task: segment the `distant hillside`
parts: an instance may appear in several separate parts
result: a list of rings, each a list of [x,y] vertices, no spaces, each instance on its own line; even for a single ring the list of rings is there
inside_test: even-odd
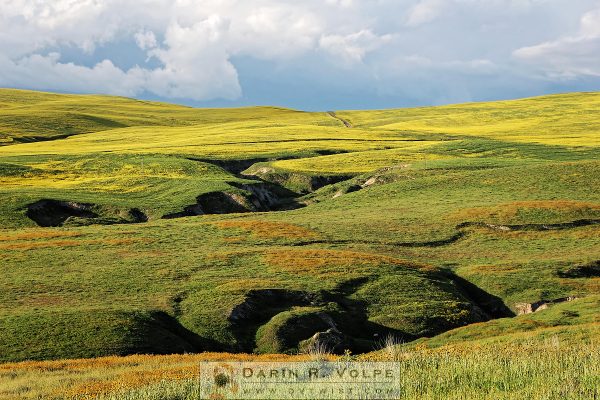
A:
[[[120,97],[93,95],[68,95],[9,89],[0,89],[0,145],[58,139],[80,134],[103,131],[119,128],[141,126],[184,126],[228,122],[234,120],[248,120],[269,118],[276,113],[275,109],[266,108],[228,109],[223,110],[213,109],[196,109],[188,107],[163,103],[137,100]],[[282,116],[288,110],[280,109]]]

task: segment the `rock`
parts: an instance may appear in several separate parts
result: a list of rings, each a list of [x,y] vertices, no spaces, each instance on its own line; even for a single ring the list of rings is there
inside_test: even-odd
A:
[[[342,354],[344,350],[350,348],[352,345],[348,337],[335,328],[331,328],[323,332],[317,332],[310,338],[299,343],[299,350],[304,353],[319,352]]]
[[[579,297],[572,296],[556,299],[552,300],[542,300],[537,302],[531,303],[516,303],[515,308],[517,311],[517,315],[521,315],[528,314],[536,312],[543,310],[548,309],[550,305],[576,300]]]
[[[372,177],[370,178],[362,184],[362,187],[367,187],[372,185],[376,183],[377,181],[377,177]]]

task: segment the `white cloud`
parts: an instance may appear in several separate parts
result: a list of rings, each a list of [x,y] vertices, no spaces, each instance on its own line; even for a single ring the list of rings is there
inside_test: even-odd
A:
[[[134,95],[148,91],[160,96],[204,100],[215,98],[234,99],[242,95],[236,69],[230,60],[235,56],[245,56],[268,60],[287,60],[309,54],[319,48],[320,38],[336,38],[337,27],[323,12],[323,5],[317,0],[305,6],[292,1],[258,0],[250,2],[243,0],[60,0],[48,1],[26,0],[4,0],[7,4],[0,8],[0,51],[10,69],[0,73],[0,85],[42,87],[49,89],[95,91]],[[144,67],[146,60],[140,60],[141,66],[127,71],[116,67],[112,60],[99,60],[94,67],[62,62],[58,54],[44,55],[46,49],[56,50],[64,46],[74,46],[89,54],[93,54],[97,46],[133,39],[140,49],[147,52],[147,56],[159,62],[160,66],[152,68]],[[377,38],[368,28],[366,21],[350,28],[350,34],[338,38],[343,42],[341,51],[350,58],[363,59],[370,50],[377,48],[374,43]],[[354,5],[352,0],[325,0],[325,4],[346,9]],[[71,76],[88,78],[90,83],[87,87]],[[37,76],[33,81],[24,81],[23,76]],[[164,38],[160,43],[157,37]]]
[[[329,5],[337,6],[342,7],[352,7],[354,4],[354,0],[326,0],[326,3]]]
[[[321,37],[319,43],[320,47],[335,56],[340,57],[346,62],[361,62],[368,52],[372,51],[377,49],[387,42],[391,40],[392,36],[388,34],[380,36],[376,35],[371,31],[367,29],[347,35],[325,35]]]
[[[134,37],[137,45],[143,50],[148,50],[153,49],[157,47],[157,41],[155,35],[152,31],[142,31],[137,33],[136,33]]]
[[[10,82],[19,81],[27,82],[33,87],[44,90],[56,90],[55,82],[62,82],[61,89],[74,92],[107,93],[126,96],[133,96],[138,95],[146,80],[145,72],[137,67],[125,72],[114,66],[111,61],[105,60],[90,68],[68,63],[59,63],[59,54],[51,52],[48,56],[34,55],[25,57],[15,62],[4,58],[0,58],[0,68],[2,72],[0,83],[4,85]]]
[[[303,54],[315,48],[318,37],[321,33],[329,29],[318,14],[309,9],[283,4],[273,5],[258,7],[249,11],[247,15],[233,21],[232,26],[230,48],[235,53],[266,59],[288,58]]]
[[[589,37],[600,37],[600,7],[599,9],[586,13],[581,19],[581,35]]]
[[[574,35],[564,36],[556,40],[548,41],[532,46],[519,48],[512,54],[518,59],[529,63],[537,67],[550,77],[575,78],[581,76],[600,76],[600,9],[585,13],[581,18],[579,31]]]
[[[146,89],[161,96],[172,98],[185,98],[202,100],[217,96],[226,99],[237,99],[241,94],[237,72],[229,60],[225,44],[227,37],[229,23],[217,15],[213,15],[189,27],[184,27],[176,23],[168,27],[165,37],[164,47],[153,49],[148,53],[161,61],[163,67],[146,72],[147,78]]]
[[[340,79],[337,86],[361,84],[389,89],[412,84],[412,76],[422,76],[418,90],[444,79],[454,79],[455,74],[492,77],[498,74],[516,76],[532,68],[514,60],[527,61],[549,75],[575,76],[600,74],[600,11],[588,12],[599,3],[595,0],[365,0],[0,0],[0,86],[67,91],[97,92],[135,96],[150,92],[158,97],[195,100],[238,99],[243,95],[240,78],[277,76],[290,81],[319,85]],[[245,65],[253,65],[261,71],[237,71]],[[457,94],[477,91],[460,88],[453,82]],[[468,86],[479,84],[465,79],[460,84]],[[252,64],[247,59],[262,61]]]
[[[400,70],[416,68],[433,71],[459,73],[467,75],[484,75],[491,74],[498,71],[498,66],[491,61],[486,59],[458,60],[440,61],[435,61],[427,57],[416,55],[410,55],[396,58],[390,61],[390,67]]]
[[[412,7],[408,15],[406,25],[411,27],[415,27],[427,23],[434,21],[443,11],[446,5],[450,1],[446,0],[421,0],[413,7]]]

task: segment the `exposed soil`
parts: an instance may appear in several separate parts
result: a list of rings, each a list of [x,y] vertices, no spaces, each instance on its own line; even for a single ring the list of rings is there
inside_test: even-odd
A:
[[[184,211],[168,214],[163,216],[162,219],[170,219],[191,216],[195,216],[207,214],[243,213],[251,211],[248,207],[241,195],[224,192],[212,192],[203,194],[197,197],[197,203],[184,207]]]
[[[247,293],[243,301],[232,309],[228,318],[231,331],[237,339],[237,346],[231,350],[244,352],[261,351],[295,352],[306,351],[312,348],[326,348],[329,352],[340,353],[347,349],[355,353],[369,352],[376,348],[384,338],[391,336],[399,340],[406,341],[415,340],[416,336],[370,321],[367,303],[352,296],[369,281],[369,277],[343,282],[338,288],[330,291],[311,292],[281,289],[252,290]],[[514,315],[502,301],[463,279],[455,276],[452,272],[446,271],[442,278],[453,280],[470,306],[469,311],[476,322]],[[426,333],[439,333],[457,326],[446,326],[441,322],[431,321],[431,329]],[[262,336],[256,341],[260,327]]]
[[[256,179],[273,184],[286,189],[296,194],[296,196],[309,194],[326,186],[334,184],[351,179],[354,176],[345,174],[339,175],[313,175],[291,172],[278,171],[269,166],[257,166],[244,171],[242,176],[246,178]]]
[[[236,350],[242,351],[253,352],[255,345],[255,335],[259,327],[281,312],[288,310],[295,306],[317,306],[325,304],[325,300],[321,294],[283,289],[265,289],[261,290],[252,290],[247,293],[243,302],[234,307],[228,316],[228,320],[231,325],[231,329],[238,341]]]
[[[385,167],[366,175],[357,176],[338,186],[338,188],[332,196],[332,198],[337,198],[346,194],[355,192],[375,186],[377,186],[395,182],[402,179],[408,179],[404,176],[395,174],[394,172],[408,168],[410,164],[398,164],[389,167]]]
[[[83,219],[79,222],[102,224],[139,223],[148,222],[148,216],[138,208],[134,208],[122,211],[114,210],[110,212],[97,205],[90,203],[81,203],[77,202],[47,199],[43,199],[31,204],[27,206],[26,216],[42,227],[58,227],[73,219]]]
[[[251,195],[249,199],[255,207],[256,211],[272,211],[293,209],[303,207],[304,205],[297,202],[297,194],[287,189],[280,186],[265,182],[247,183],[229,182],[230,185],[250,193]]]
[[[328,111],[327,114],[343,123],[346,128],[353,128],[353,125],[348,121],[336,115],[336,113],[332,111]]]
[[[365,304],[347,299],[342,293],[322,291],[317,293],[280,289],[250,290],[242,303],[233,308],[228,318],[231,324],[231,329],[238,340],[238,348],[234,350],[250,352],[254,351],[257,343],[255,341],[258,328],[266,324],[274,317],[295,307],[316,307],[316,311],[290,317],[283,324],[276,328],[275,337],[279,351],[289,352],[316,345],[315,340],[331,336],[322,334],[330,330],[337,332],[337,337],[343,337],[339,344],[343,343],[345,347],[333,346],[328,342],[328,351],[341,352],[345,349],[351,349],[356,352],[365,352],[373,349],[373,342],[366,346],[352,336],[367,336],[367,340],[372,339],[374,332],[389,332],[389,329],[367,321]],[[310,343],[304,341],[313,338]]]
[[[92,211],[94,204],[72,202],[47,199],[44,199],[28,205],[26,215],[40,226],[45,227],[55,227],[62,226],[67,219],[71,217],[86,218],[97,218],[99,215]]]
[[[233,191],[223,191],[206,193],[197,197],[196,204],[185,206],[182,211],[165,215],[161,218],[168,219],[209,214],[219,214],[274,211],[294,209],[305,206],[295,201],[299,195],[278,184],[262,180],[260,177],[242,174],[242,171],[259,162],[268,161],[267,159],[229,160],[207,160],[190,158],[190,160],[213,164],[227,171],[241,179],[254,179],[253,183],[228,182],[229,185],[246,193],[241,193]]]
[[[353,345],[353,341],[335,327],[331,327],[327,329],[316,333],[309,338],[299,342],[298,347],[299,351],[305,353],[324,351],[330,352],[334,354],[342,354],[346,349],[350,349]]]
[[[255,183],[246,183],[230,182],[229,184],[234,187],[244,191],[245,193],[223,191],[206,193],[201,195],[196,198],[196,204],[186,206],[182,211],[165,215],[161,218],[168,219],[201,215],[275,211],[302,207],[303,205],[296,202],[294,193],[271,184],[259,182]]]

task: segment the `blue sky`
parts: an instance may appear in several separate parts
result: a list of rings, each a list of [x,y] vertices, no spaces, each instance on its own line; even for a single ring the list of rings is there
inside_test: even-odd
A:
[[[386,108],[524,97],[556,92],[600,90],[600,0],[302,0],[3,0],[0,9],[0,86],[64,92],[111,94],[204,106],[276,105],[312,110]]]

